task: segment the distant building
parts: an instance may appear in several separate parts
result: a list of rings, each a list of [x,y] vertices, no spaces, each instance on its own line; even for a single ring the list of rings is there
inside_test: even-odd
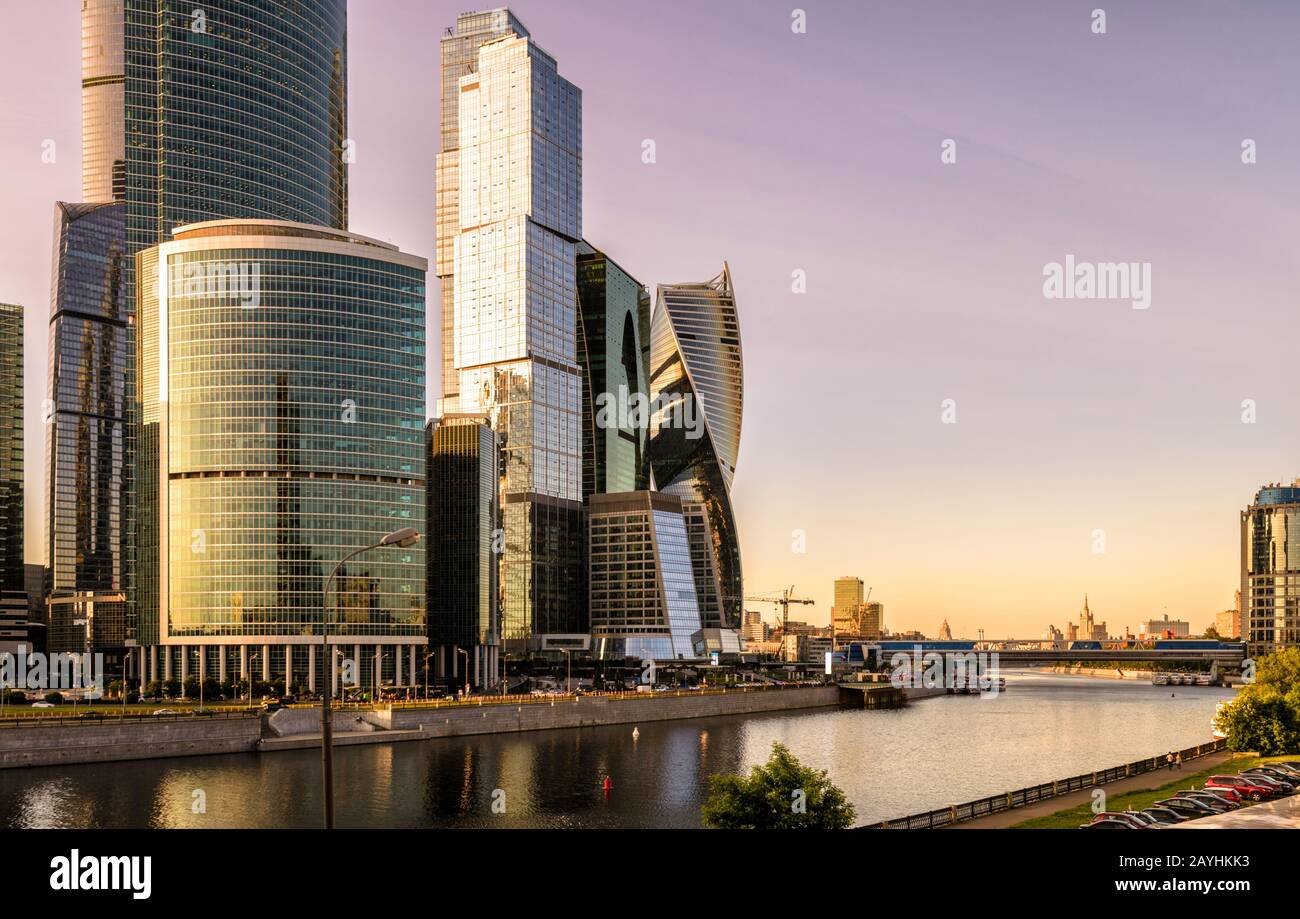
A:
[[[0,651],[16,651],[27,646],[28,599],[26,589],[24,563],[24,483],[23,308],[15,305],[0,304]]]
[[[1054,642],[1064,640],[1065,635],[1053,625],[1049,624],[1042,634],[1042,639]]]
[[[1087,597],[1085,594],[1085,603],[1080,613],[1076,639],[1070,640],[1106,640],[1108,636],[1105,622],[1096,622],[1089,606]]]
[[[748,642],[760,642],[767,640],[767,626],[762,617],[762,613],[758,611],[745,611],[742,632],[742,637]]]
[[[592,494],[587,501],[589,603],[593,650],[600,659],[634,658],[661,661],[696,659],[696,651],[692,639],[702,629],[681,498],[657,492],[641,491],[610,495]]]
[[[1229,609],[1216,614],[1214,627],[1219,636],[1225,639],[1241,637],[1241,617],[1238,609]]]
[[[1066,624],[1065,635],[1065,639],[1070,642],[1078,640],[1079,634],[1079,627],[1074,623],[1071,622]]]
[[[48,587],[48,570],[43,564],[24,564],[26,590],[28,602],[28,618],[27,623],[28,639],[33,651],[46,652],[46,598]]]
[[[843,614],[855,614],[864,601],[864,582],[860,578],[849,576],[836,578],[834,585],[834,609]]]
[[[938,639],[942,641],[952,641],[952,633],[946,618],[942,623],[939,632]]]
[[[1249,507],[1242,511],[1240,521],[1241,555],[1241,630],[1250,654],[1256,655],[1300,644],[1300,552],[1296,548],[1297,535],[1300,531],[1300,478],[1288,486],[1275,484],[1260,489]]]
[[[1182,620],[1170,620],[1166,613],[1161,620],[1154,619],[1144,621],[1139,624],[1139,632],[1142,637],[1151,638],[1185,638],[1190,636],[1190,623]]]

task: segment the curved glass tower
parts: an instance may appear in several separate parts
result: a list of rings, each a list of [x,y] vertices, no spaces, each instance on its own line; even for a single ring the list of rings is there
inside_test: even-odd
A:
[[[738,314],[728,265],[724,264],[722,273],[710,282],[662,285],[658,289],[658,304],[651,325],[650,382],[652,409],[649,456],[657,488],[682,498],[690,542],[703,627],[739,628],[743,594],[739,539],[729,495],[738,457],[743,407],[743,370]]]
[[[282,222],[230,220],[180,227],[169,241],[138,255],[141,389],[140,496],[142,582],[140,620],[143,643],[180,647],[180,667],[192,674],[205,665],[212,677],[261,652],[264,674],[313,689],[318,672],[323,581],[340,558],[406,526],[425,532],[425,260],[345,231]],[[384,679],[411,686],[416,646],[425,644],[425,548],[371,550],[348,563],[337,578],[331,632],[349,659],[356,655],[365,687],[378,666]]]
[[[1290,485],[1272,484],[1259,489],[1251,505],[1241,513],[1241,597],[1242,633],[1253,656],[1300,644],[1300,478]]]

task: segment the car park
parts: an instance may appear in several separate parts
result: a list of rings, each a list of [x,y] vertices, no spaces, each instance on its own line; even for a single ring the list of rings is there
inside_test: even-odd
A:
[[[1236,809],[1238,805],[1230,803],[1212,794],[1202,791],[1183,791],[1177,793],[1175,797],[1198,801],[1208,806],[1217,813],[1224,813]]]
[[[1186,798],[1173,797],[1157,801],[1156,804],[1163,807],[1167,807],[1193,818],[1212,815],[1216,813],[1209,805]]]
[[[1244,770],[1245,774],[1263,776],[1284,786],[1293,791],[1300,785],[1300,777],[1292,776],[1282,771],[1266,766],[1262,766]]]
[[[1277,787],[1248,777],[1228,775],[1215,775],[1206,781],[1205,785],[1207,789],[1213,787],[1232,789],[1245,798],[1256,802],[1273,797],[1277,794]]]

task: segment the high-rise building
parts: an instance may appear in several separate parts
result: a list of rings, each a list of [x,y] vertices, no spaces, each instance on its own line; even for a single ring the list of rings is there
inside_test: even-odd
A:
[[[140,633],[148,652],[147,679],[250,675],[312,689],[325,672],[320,652],[323,582],[343,557],[407,526],[425,533],[425,260],[347,231],[278,221],[229,219],[180,227],[167,242],[137,255],[141,425],[139,515],[142,527]],[[417,685],[418,652],[426,645],[425,548],[376,549],[355,557],[342,568],[330,594],[332,642],[354,666],[360,685]]]
[[[1259,655],[1300,643],[1300,478],[1290,485],[1272,484],[1259,489],[1251,505],[1240,514],[1241,553],[1241,630],[1250,654]]]
[[[136,596],[157,586],[137,581],[137,556],[151,549],[141,545],[135,516],[136,372],[134,254],[166,240],[177,225],[226,218],[263,218],[346,227],[346,166],[352,155],[346,135],[346,0],[207,0],[82,0],[83,195],[89,203],[123,202],[125,215],[79,214],[74,228],[61,222],[55,239],[83,234],[98,247],[95,253],[64,247],[65,257],[82,263],[66,269],[56,262],[55,280],[89,270],[95,258],[125,250],[120,306],[100,309],[100,315],[115,311],[124,323],[116,334],[126,359],[114,363],[109,391],[123,393],[127,418],[122,441],[101,437],[94,448],[112,453],[72,459],[57,450],[50,455],[49,545],[72,546],[85,534],[66,531],[78,518],[63,513],[54,490],[80,473],[62,467],[73,460],[103,476],[104,469],[121,470],[121,484],[105,519],[116,520],[124,543],[126,605],[122,613],[108,602],[72,605],[50,624],[51,650],[122,651],[121,644],[139,643]],[[108,333],[69,321],[69,330],[52,329],[51,348],[95,331],[102,342]],[[120,221],[120,237],[104,239],[100,225]]]
[[[510,36],[527,38],[529,33],[508,9],[461,13],[440,44],[440,76],[441,98],[440,149],[436,159],[436,215],[435,270],[441,289],[441,398],[438,415],[456,413],[460,381],[454,358],[456,335],[454,287],[456,242],[460,234],[459,208],[460,182],[460,133],[459,124],[460,78],[477,72],[482,44]]]
[[[502,454],[501,514],[504,537],[501,583],[503,636],[507,649],[532,648],[543,635],[588,632],[581,610],[582,495],[581,374],[577,356],[576,247],[581,238],[581,92],[558,74],[557,62],[530,38],[508,34],[480,44],[476,69],[458,80],[457,235],[454,246],[452,371],[459,377],[458,398],[443,404],[443,411],[489,416]]]
[[[691,543],[701,615],[705,626],[736,629],[740,627],[743,591],[739,537],[730,498],[740,441],[743,401],[743,370],[738,316],[729,268],[724,264],[722,273],[710,282],[660,285],[651,329],[650,386],[654,412],[651,421],[649,452],[656,487],[681,497]]]
[[[1241,616],[1238,609],[1229,609],[1216,614],[1214,628],[1222,639],[1235,639],[1241,637]]]
[[[498,456],[496,435],[485,417],[449,416],[428,425],[427,518],[427,617],[431,679],[449,686],[496,686],[499,672],[498,505]]]
[[[26,588],[24,562],[24,397],[23,307],[0,303],[0,651],[15,651],[27,647],[28,602]]]
[[[761,642],[767,639],[768,632],[760,611],[744,611],[741,636],[748,642]]]
[[[27,623],[28,641],[33,651],[46,652],[46,629],[47,615],[46,602],[48,570],[44,564],[24,564],[26,590],[28,602],[28,616]]]
[[[123,203],[57,204],[50,317],[46,441],[46,546],[49,571],[46,640],[49,651],[105,653],[107,667],[116,671],[128,639],[126,501],[134,473],[127,461],[130,415],[126,368],[135,361],[129,350],[132,311],[124,300],[127,273]]]
[[[594,494],[588,499],[587,522],[589,529],[589,602],[593,648],[597,657],[609,659],[634,658],[662,661],[693,659],[698,655],[692,639],[702,630],[680,498],[657,492],[641,491],[621,494]]]
[[[843,613],[855,615],[858,609],[864,602],[864,582],[860,578],[848,576],[835,579],[834,586],[834,609]]]
[[[603,253],[582,242],[577,249],[577,284],[580,306],[578,330],[578,360],[582,370],[582,400],[583,496],[649,489],[649,464],[646,452],[649,400],[647,363],[650,323],[650,297],[644,286]]]

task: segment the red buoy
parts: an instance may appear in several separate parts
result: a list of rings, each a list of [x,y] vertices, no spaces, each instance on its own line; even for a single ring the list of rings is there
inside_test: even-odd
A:
[[[606,776],[602,784],[603,791],[608,795],[612,788],[612,781],[610,777]]]

